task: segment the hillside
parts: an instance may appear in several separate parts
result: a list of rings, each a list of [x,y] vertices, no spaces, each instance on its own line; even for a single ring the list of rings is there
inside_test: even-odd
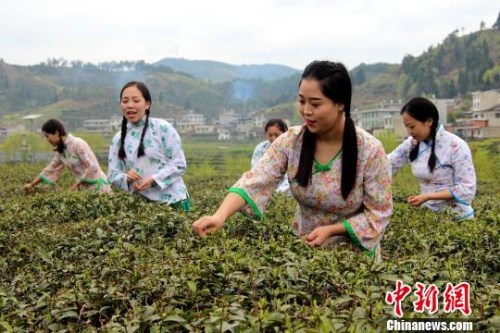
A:
[[[452,32],[438,46],[430,46],[427,51],[418,56],[408,55],[402,59],[402,63],[397,65],[379,64],[368,65],[362,64],[351,70],[354,86],[353,107],[369,106],[383,100],[396,99],[406,100],[417,95],[433,95],[438,98],[451,98],[479,90],[500,89],[500,29],[487,29],[459,37],[457,31]]]
[[[295,102],[300,73],[289,67],[277,65],[257,65],[237,66],[211,61],[190,61],[166,58],[163,63],[147,64],[143,61],[133,62],[124,61],[93,64],[74,61],[70,63],[62,59],[52,59],[42,64],[31,66],[19,66],[9,65],[0,59],[0,116],[2,125],[14,123],[26,114],[39,113],[45,115],[39,121],[52,117],[62,117],[71,127],[78,127],[83,119],[104,118],[119,114],[118,97],[121,86],[129,80],[143,80],[150,87],[153,97],[153,115],[161,117],[175,117],[187,110],[193,110],[204,114],[208,120],[216,118],[223,109],[252,112],[263,110],[270,116],[276,115],[290,119],[297,119]],[[466,95],[472,91],[500,88],[500,29],[487,29],[459,37],[457,31],[452,32],[438,46],[431,46],[420,56],[407,55],[400,64],[361,64],[350,70],[354,87],[352,110],[373,106],[384,100],[406,100],[416,95],[433,95],[439,98],[450,98],[459,95]],[[165,67],[167,63],[176,68]]]
[[[299,72],[299,70],[286,66],[274,64],[250,65],[233,65],[216,61],[198,60],[191,60],[175,58],[165,58],[153,64],[153,66],[165,66],[177,71],[183,72],[202,80],[213,82],[222,82],[231,81],[237,79],[261,79],[265,81],[271,81],[288,77]]]
[[[201,111],[208,117],[215,117],[222,107],[233,108],[240,108],[242,104],[235,99],[229,99],[215,86],[196,79],[187,75],[157,68],[148,67],[124,71],[115,71],[104,68],[80,68],[57,66],[51,66],[44,64],[26,67],[10,65],[0,61],[0,116],[20,116],[32,113],[40,113],[48,117],[66,114],[65,118],[75,120],[108,117],[114,114],[119,114],[119,91],[124,84],[131,80],[138,80],[145,81],[151,90],[153,101],[153,111],[156,116],[167,117],[173,117],[186,109]]]

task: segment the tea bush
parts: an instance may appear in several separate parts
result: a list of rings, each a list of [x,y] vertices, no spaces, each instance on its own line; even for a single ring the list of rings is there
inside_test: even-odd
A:
[[[410,207],[405,203],[407,195],[418,192],[418,185],[407,168],[395,177],[394,192],[395,204],[393,217],[382,242],[382,259],[380,263],[341,247],[332,249],[310,248],[292,233],[290,223],[295,206],[294,201],[277,193],[261,222],[253,221],[239,214],[232,218],[221,231],[202,239],[195,236],[191,229],[192,222],[202,215],[213,212],[239,175],[244,160],[236,156],[238,167],[231,172],[229,160],[223,160],[224,174],[201,167],[185,177],[193,201],[193,210],[187,213],[149,202],[129,193],[114,192],[111,196],[65,190],[73,181],[67,172],[56,188],[41,184],[29,195],[23,194],[22,185],[40,171],[41,165],[0,165],[2,179],[0,213],[0,331],[16,332],[33,331],[78,332],[184,332],[367,332],[384,330],[386,320],[394,317],[393,307],[385,302],[385,294],[394,290],[398,279],[413,287],[416,283],[435,284],[442,293],[447,283],[470,282],[472,315],[465,317],[459,312],[445,313],[440,300],[439,311],[433,315],[413,311],[412,302],[417,298],[412,294],[403,301],[405,318],[468,318],[475,322],[475,330],[492,332],[498,329],[500,303],[499,272],[499,195],[495,188],[499,170],[488,168],[488,179],[480,179],[478,193],[474,206],[477,217],[474,221],[456,222],[446,213],[435,214],[423,209]]]

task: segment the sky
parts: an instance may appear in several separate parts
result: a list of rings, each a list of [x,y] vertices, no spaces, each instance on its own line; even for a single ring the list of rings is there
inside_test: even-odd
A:
[[[3,0],[0,9],[0,57],[8,64],[27,65],[38,64],[50,58],[63,58],[69,61],[79,60],[96,64],[107,61],[140,60],[153,63],[167,57],[183,58],[193,60],[211,60],[234,64],[279,64],[301,69],[315,59],[340,61],[350,69],[362,63],[370,64],[379,62],[400,63],[405,55],[419,56],[430,46],[436,46],[457,28],[460,35],[480,30],[481,21],[489,28],[495,23],[500,10],[500,2],[492,0],[319,0],[146,0],[88,0],[82,1],[60,0]]]

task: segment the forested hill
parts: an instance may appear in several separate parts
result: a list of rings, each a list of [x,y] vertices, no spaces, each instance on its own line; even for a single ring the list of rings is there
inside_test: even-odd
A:
[[[216,118],[222,109],[246,110],[251,111],[258,110],[288,101],[291,95],[295,94],[298,78],[270,81],[241,79],[218,83],[210,83],[181,72],[176,72],[169,68],[153,66],[142,62],[121,62],[98,64],[68,63],[61,59],[52,59],[44,63],[32,66],[20,66],[10,65],[0,60],[0,118],[13,118],[32,113],[40,113],[52,117],[59,117],[63,112],[68,116],[83,119],[109,118],[113,114],[119,113],[119,89],[129,80],[140,80],[146,82],[152,93],[154,115],[162,117],[174,117],[187,110],[194,110],[202,113],[208,118]]]
[[[458,36],[458,30],[451,33],[438,46],[431,46],[422,54],[418,56],[408,55],[402,59],[402,63],[397,65],[381,64],[370,65],[362,64],[352,69],[351,73],[355,87],[354,101],[353,105],[362,106],[376,103],[384,99],[400,99],[405,100],[417,95],[434,95],[440,98],[452,98],[460,94],[464,95],[472,91],[494,89],[500,88],[500,28],[485,29],[463,36]]]
[[[153,111],[156,116],[172,117],[191,109],[204,114],[209,119],[216,118],[223,109],[234,109],[238,111],[279,110],[279,115],[291,119],[296,112],[294,104],[300,73],[285,66],[257,66],[259,74],[255,79],[243,76],[228,81],[222,80],[201,79],[195,75],[158,64],[148,64],[143,61],[126,61],[101,63],[97,65],[61,59],[50,59],[46,62],[31,66],[10,65],[0,59],[0,125],[5,122],[6,117],[13,121],[27,114],[40,113],[48,117],[58,117],[64,112],[66,117],[80,119],[108,118],[113,114],[119,114],[118,101],[119,88],[129,80],[142,80],[151,88],[153,99]],[[354,84],[353,109],[368,107],[390,99],[406,100],[412,96],[425,94],[443,98],[451,98],[459,94],[466,95],[471,91],[500,88],[500,29],[496,27],[461,36],[455,31],[448,35],[439,45],[431,46],[421,56],[407,55],[400,64],[362,64],[350,70]],[[212,64],[218,69],[224,68],[223,64],[214,62],[196,62],[205,66]],[[289,69],[292,75],[284,76]],[[228,64],[226,68],[237,68]]]

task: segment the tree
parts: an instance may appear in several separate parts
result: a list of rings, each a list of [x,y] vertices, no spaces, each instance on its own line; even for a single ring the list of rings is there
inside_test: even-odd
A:
[[[364,66],[361,65],[358,70],[354,73],[353,79],[353,83],[356,85],[360,85],[366,82],[366,74],[365,76]]]
[[[459,91],[462,95],[467,93],[467,92],[469,88],[469,80],[468,76],[466,72],[461,71],[459,72],[458,83]]]
[[[500,29],[500,11],[499,13],[496,21],[493,25],[492,28],[495,29]]]

